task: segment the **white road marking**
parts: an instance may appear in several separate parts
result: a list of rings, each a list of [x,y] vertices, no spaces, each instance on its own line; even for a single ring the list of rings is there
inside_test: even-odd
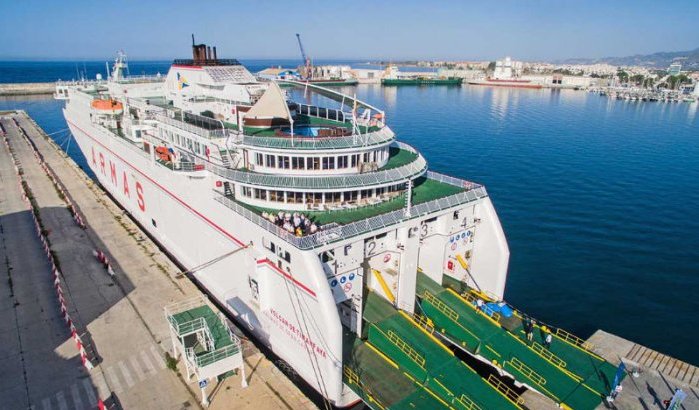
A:
[[[92,385],[91,381],[88,377],[82,380],[83,387],[87,395],[89,404],[90,406],[94,406],[97,404],[97,400],[95,395],[94,388]]]
[[[63,391],[59,391],[56,395],[56,397],[58,404],[60,410],[68,410],[68,407],[66,402],[65,399]]]
[[[156,348],[156,347],[152,345],[150,349],[153,355],[156,360],[156,365],[162,369],[164,369],[166,366],[163,353]]]
[[[73,384],[70,388],[73,401],[73,404],[76,409],[80,409],[84,408],[81,396],[80,395],[77,384]]]
[[[122,391],[122,388],[120,383],[116,374],[116,370],[112,367],[111,366],[105,370],[109,377],[109,383],[111,384],[113,392],[117,392]]]
[[[146,351],[141,351],[140,355],[142,360],[142,363],[145,365],[147,374],[152,374],[156,373],[156,371],[153,365],[150,360]]]
[[[130,362],[132,366],[132,367],[135,371],[137,377],[139,381],[143,380],[147,375],[143,370],[140,364],[136,355],[132,356],[131,355]]]
[[[118,364],[120,368],[125,380],[128,387],[132,387],[135,383],[127,366],[125,362],[121,360]]]

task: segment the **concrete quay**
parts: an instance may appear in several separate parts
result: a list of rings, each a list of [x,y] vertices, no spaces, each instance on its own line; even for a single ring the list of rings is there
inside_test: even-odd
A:
[[[682,389],[688,396],[679,409],[699,409],[699,369],[695,366],[663,354],[651,349],[602,330],[598,330],[588,340],[594,347],[595,353],[617,365],[623,361],[627,370],[628,374],[622,383],[622,391],[612,403],[603,403],[597,409],[607,409],[630,410],[640,409],[647,410],[663,410],[667,408],[663,402],[671,398],[676,388]]]
[[[0,84],[0,96],[11,96],[34,95],[52,95],[55,91],[55,83],[50,82],[48,83],[10,83]]]
[[[199,390],[195,380],[187,383],[181,359],[175,372],[166,367],[165,351],[171,348],[168,326],[162,308],[170,303],[191,298],[202,293],[186,277],[178,276],[179,270],[112,200],[67,157],[24,112],[0,114],[0,122],[6,131],[12,155],[3,142],[0,152],[0,283],[12,286],[0,286],[0,306],[5,318],[0,327],[0,409],[68,409],[97,408],[97,399],[115,402],[123,409],[174,409],[199,408]],[[245,340],[244,345],[248,389],[241,388],[240,375],[207,386],[211,408],[317,408],[310,400],[249,341]],[[34,230],[29,204],[22,200],[13,159],[20,163],[26,185],[30,188],[54,256],[59,263],[68,311],[85,344],[94,368],[88,371],[82,364],[69,330],[62,319],[46,256]],[[18,122],[66,193],[59,192],[14,121]],[[96,249],[105,251],[116,273],[113,279],[91,253]],[[67,207],[65,197],[72,202],[87,226],[84,230],[77,225]]]

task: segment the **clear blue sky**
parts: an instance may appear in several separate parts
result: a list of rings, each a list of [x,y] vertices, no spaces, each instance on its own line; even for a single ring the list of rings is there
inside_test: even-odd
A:
[[[124,49],[131,59],[167,59],[189,56],[190,33],[195,33],[197,41],[218,46],[219,57],[258,58],[299,58],[295,32],[301,33],[307,51],[314,59],[397,59],[412,58],[435,59],[492,59],[506,55],[526,60],[548,60],[575,57],[625,56],[640,53],[687,50],[699,47],[699,0],[591,0],[401,1],[365,0],[227,1],[164,1],[0,0],[0,59],[103,59],[112,56],[117,49]]]

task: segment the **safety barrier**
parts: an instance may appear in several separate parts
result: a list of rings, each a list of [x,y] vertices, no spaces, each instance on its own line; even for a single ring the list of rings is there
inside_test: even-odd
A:
[[[425,369],[425,358],[420,354],[406,342],[402,339],[394,332],[391,330],[386,331],[387,339],[397,347],[404,353],[414,362],[423,369]]]
[[[487,380],[488,383],[502,394],[509,400],[518,406],[524,405],[524,400],[511,389],[503,382],[492,374],[490,374]]]
[[[431,304],[438,310],[454,321],[458,321],[459,315],[453,309],[449,307],[436,297],[429,292],[430,291],[425,291],[423,297],[425,301]]]
[[[546,383],[546,379],[542,376],[537,373],[531,368],[525,364],[516,357],[513,357],[510,361],[506,362],[508,364],[530,380],[534,383],[539,386],[544,386]]]
[[[560,328],[556,328],[555,335],[567,342],[582,348],[582,349],[590,351],[594,348],[593,344],[582,339]]]
[[[66,324],[76,345],[82,364],[88,371],[94,367],[89,358],[83,342],[69,313],[61,283],[61,274],[56,263],[56,261],[51,249],[49,240],[44,233],[44,229],[41,223],[36,204],[33,200],[33,195],[26,181],[23,177],[24,173],[11,145],[6,135],[4,135],[3,140],[12,158],[22,198],[28,205],[33,219],[37,236],[40,240],[47,259],[52,269],[50,269],[62,319]],[[21,129],[18,122],[13,118],[17,127]]]
[[[564,360],[560,358],[540,344],[536,342],[532,342],[531,349],[544,358],[556,366],[560,368],[566,368],[567,364]]]
[[[364,393],[369,401],[378,407],[379,409],[384,410],[386,407],[375,398],[371,390],[361,380],[358,374],[352,369],[348,366],[344,365],[343,368],[343,372],[347,379],[348,383],[353,384],[360,388]]]
[[[99,250],[93,250],[93,254],[97,259],[103,266],[107,271],[108,274],[112,277],[115,275],[114,271],[110,263],[108,258],[105,253]]]
[[[481,408],[474,402],[468,397],[463,394],[459,397],[454,400],[459,403],[464,409],[469,410],[481,410]]]

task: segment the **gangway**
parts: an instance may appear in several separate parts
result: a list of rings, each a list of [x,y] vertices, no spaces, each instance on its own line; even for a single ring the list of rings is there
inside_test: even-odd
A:
[[[616,368],[603,360],[595,366],[586,365],[585,360],[599,361],[597,356],[589,353],[580,346],[575,347],[558,335],[548,349],[544,343],[546,332],[541,328],[537,328],[537,337],[531,342],[527,341],[521,324],[512,326],[512,318],[501,317],[488,303],[496,301],[481,292],[469,290],[458,292],[449,286],[445,287],[435,282],[423,273],[418,272],[418,286],[419,306],[438,332],[460,348],[509,374],[519,382],[525,384],[556,401],[560,405],[575,409],[595,409],[609,391]],[[454,288],[463,289],[463,284],[457,284]],[[484,303],[477,303],[479,298]]]
[[[165,317],[169,324],[172,346],[172,354],[174,358],[183,357],[188,382],[194,375],[199,382],[202,392],[202,405],[207,406],[208,402],[205,390],[207,380],[238,368],[242,372],[241,383],[243,387],[247,387],[243,363],[243,354],[239,338],[230,329],[225,318],[219,311],[218,315],[202,296],[172,304],[164,308]]]
[[[381,296],[370,291],[365,299],[364,316],[366,323],[361,343],[385,361],[394,369],[421,387],[435,404],[423,408],[437,408],[442,405],[450,408],[467,410],[490,409],[520,409],[523,402],[516,393],[496,379],[489,382],[480,377],[476,372],[455,356],[453,352],[430,332],[428,323],[395,308]],[[364,375],[372,374],[367,364],[360,365]],[[378,394],[384,390],[374,389]]]

